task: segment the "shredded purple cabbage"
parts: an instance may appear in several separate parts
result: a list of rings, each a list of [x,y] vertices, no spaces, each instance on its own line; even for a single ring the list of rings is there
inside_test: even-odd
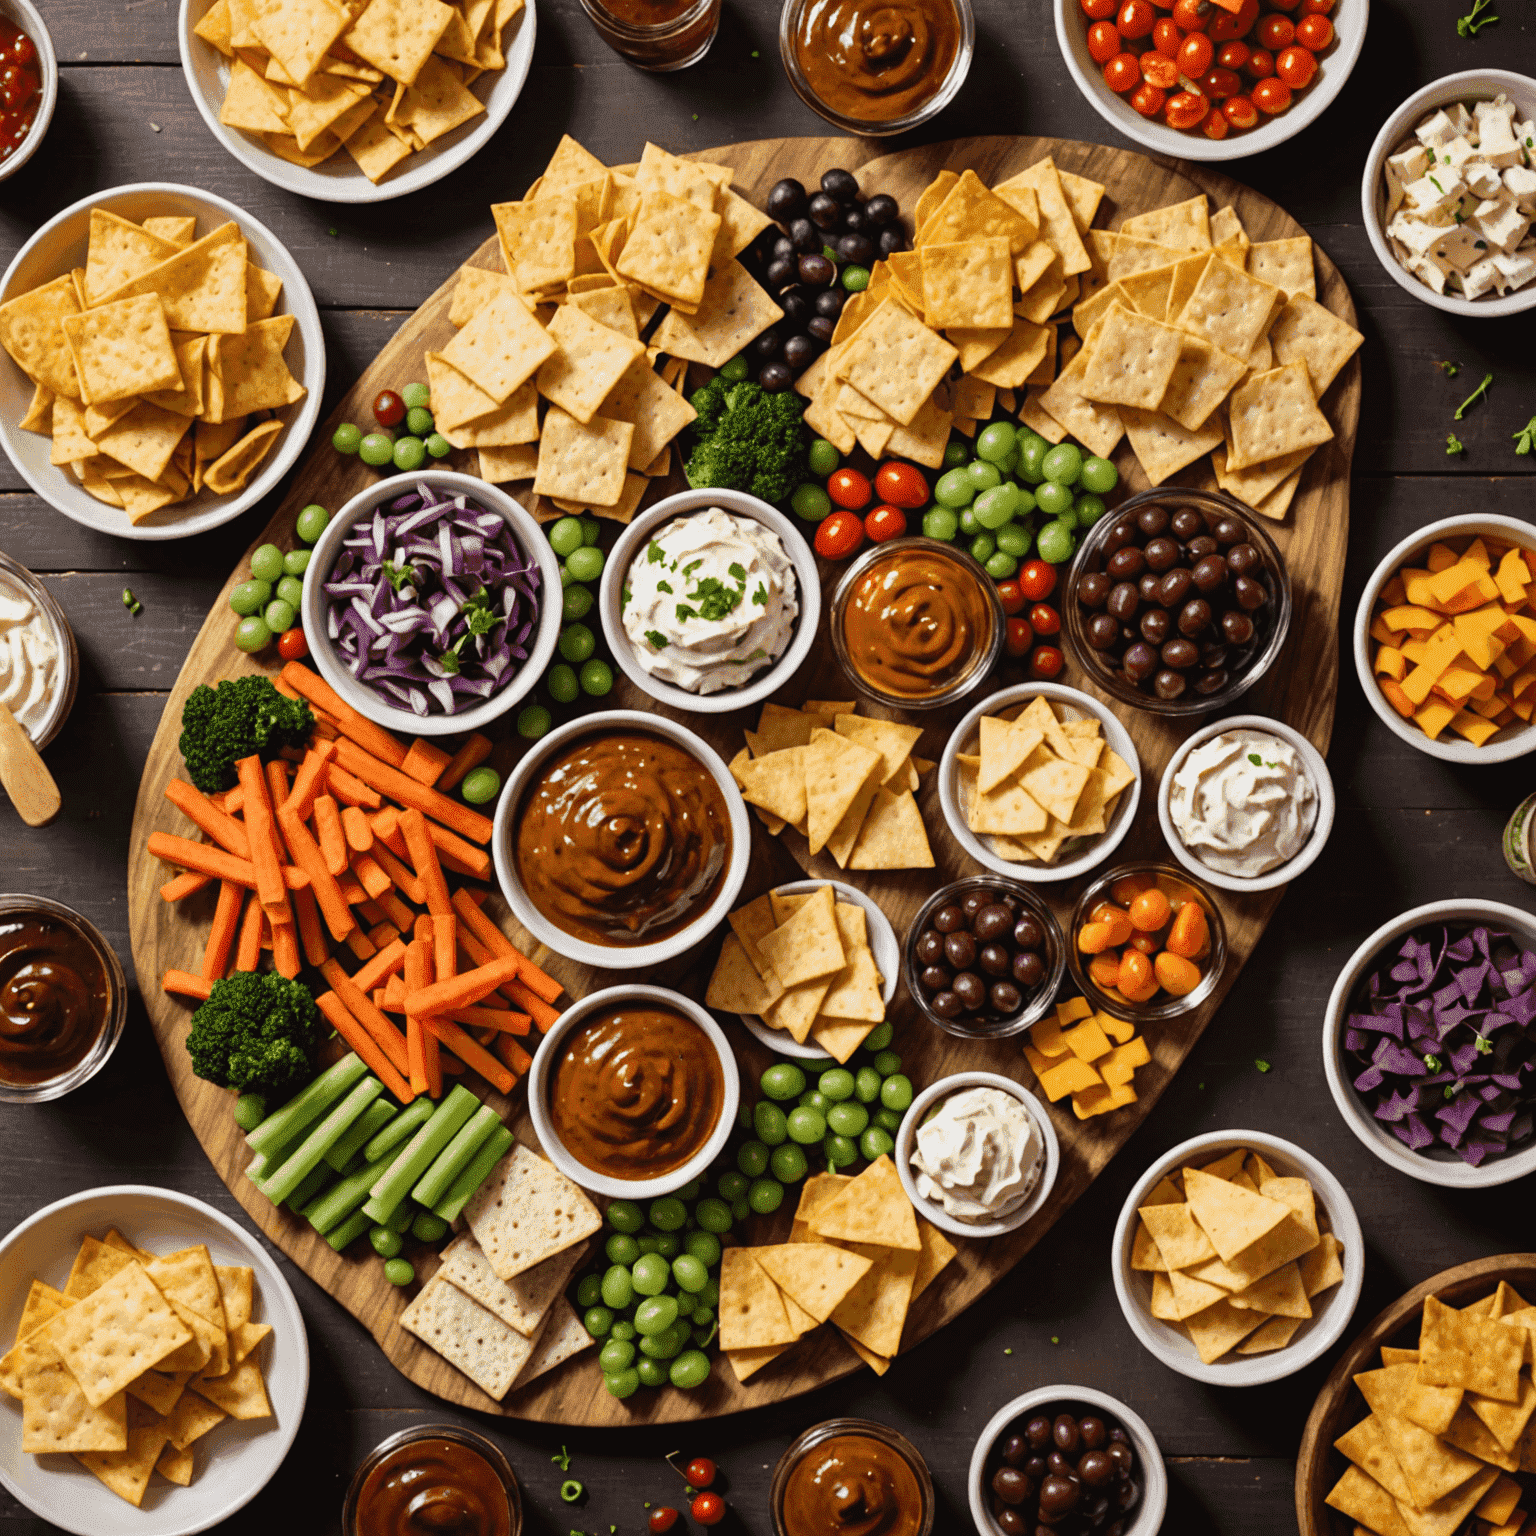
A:
[[[1513,1149],[1536,1134],[1536,951],[1511,933],[1479,926],[1453,925],[1409,933],[1393,956],[1384,956],[1356,993],[1343,1030],[1355,1089],[1379,1120],[1415,1153],[1452,1152],[1473,1167]]]
[[[420,715],[457,713],[487,702],[518,674],[539,618],[540,571],[533,559],[524,559],[504,518],[464,495],[444,496],[422,481],[352,527],[325,584],[327,633],[352,677],[376,691],[386,703]]]

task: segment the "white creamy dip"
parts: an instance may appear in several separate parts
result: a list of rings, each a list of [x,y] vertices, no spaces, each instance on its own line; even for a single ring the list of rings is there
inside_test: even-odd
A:
[[[32,738],[36,740],[53,707],[62,672],[59,637],[51,619],[25,586],[8,572],[0,571],[0,699]]]
[[[788,647],[799,611],[795,570],[779,536],[754,519],[713,508],[673,520],[655,533],[635,558],[624,578],[621,609],[623,625],[640,665],[655,678],[693,693],[708,694],[744,685],[759,671],[773,664]]]
[[[916,1148],[910,1161],[917,1174],[917,1187],[923,1197],[940,1203],[948,1215],[963,1221],[986,1222],[1003,1218],[1019,1208],[1032,1193],[1044,1162],[1043,1141],[1031,1115],[1017,1096],[989,1086],[959,1091],[915,1132]]]
[[[1194,858],[1220,873],[1253,879],[1286,863],[1301,851],[1314,829],[1319,797],[1301,756],[1290,743],[1263,731],[1240,729],[1218,735],[1192,750],[1174,777],[1170,795],[1170,816],[1181,839]]]

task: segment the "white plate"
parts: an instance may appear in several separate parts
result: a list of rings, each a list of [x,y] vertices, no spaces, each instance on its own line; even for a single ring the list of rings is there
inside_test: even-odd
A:
[[[840,881],[806,880],[775,887],[778,893],[787,895],[813,892],[824,884],[832,884],[837,899],[863,906],[867,916],[867,934],[876,965],[883,979],[883,1000],[888,1010],[895,994],[900,966],[900,950],[891,923],[874,899],[862,891]],[[789,1032],[771,1027],[759,1016],[737,1015],[747,1030],[768,1048],[785,1057],[811,1061],[828,1061],[827,1053],[808,1039],[805,1043],[797,1043]]]
[[[370,182],[344,147],[322,164],[309,169],[291,164],[269,150],[261,137],[222,125],[219,115],[228,83],[231,61],[192,30],[212,6],[212,0],[181,0],[178,21],[180,55],[190,94],[210,131],[229,153],[270,183],[302,196],[335,203],[376,203],[398,198],[437,182],[475,155],[505,122],[524,85],[532,63],[536,26],[536,0],[528,0],[504,37],[505,69],[483,73],[469,89],[485,105],[485,113],[438,139],[425,150],[410,155],[378,185]]]
[[[120,1185],[85,1191],[45,1207],[0,1241],[0,1337],[14,1338],[32,1276],[62,1289],[83,1236],[103,1237],[111,1226],[144,1248],[167,1253],[197,1243],[206,1244],[214,1264],[248,1265],[256,1272],[252,1321],[270,1323],[274,1332],[257,1347],[274,1418],[246,1421],[224,1420],[196,1446],[197,1470],[186,1489],[152,1477],[140,1510],[118,1497],[69,1455],[37,1456],[21,1452],[21,1406],[8,1397],[0,1398],[0,1483],[35,1515],[79,1536],[186,1536],[217,1526],[250,1501],[279,1469],[300,1427],[309,1381],[309,1355],[303,1321],[291,1289],[261,1244],[224,1215],[188,1196],[150,1186]]]
[[[291,313],[297,318],[284,353],[289,369],[307,390],[306,397],[283,413],[288,425],[243,491],[225,498],[205,491],[133,525],[124,511],[90,497],[68,468],[50,464],[51,438],[19,428],[33,395],[33,385],[9,356],[0,354],[0,441],[14,465],[36,492],[71,520],[109,535],[136,540],[176,540],[225,524],[272,491],[299,456],[318,418],[325,381],[325,343],[315,302],[300,267],[275,236],[241,208],[211,193],[172,183],[142,182],[109,189],[77,201],[43,225],[20,250],[0,280],[0,304],[85,263],[90,210],[98,206],[136,223],[155,215],[196,216],[198,239],[232,218],[248,244],[248,259],[282,279],[283,289],[275,313]]]

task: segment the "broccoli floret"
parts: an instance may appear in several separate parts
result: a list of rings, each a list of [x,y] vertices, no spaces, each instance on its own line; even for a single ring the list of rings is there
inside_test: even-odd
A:
[[[213,982],[210,997],[196,1009],[186,1044],[196,1076],[243,1094],[249,1092],[265,1094],[268,1100],[287,1098],[314,1074],[316,1053],[325,1033],[312,995],[307,986],[273,972],[241,972]]]
[[[184,707],[179,745],[190,780],[201,790],[210,794],[232,787],[237,779],[236,761],[254,754],[270,760],[285,746],[303,746],[314,729],[315,719],[307,703],[281,695],[266,676],[251,675],[225,680],[214,689],[202,684],[192,691]]]
[[[721,488],[747,491],[770,503],[785,502],[806,476],[808,437],[802,418],[803,402],[790,392],[768,393],[751,380],[729,384],[718,375],[690,397],[699,419],[693,424],[695,446],[686,465],[686,477],[694,488]]]

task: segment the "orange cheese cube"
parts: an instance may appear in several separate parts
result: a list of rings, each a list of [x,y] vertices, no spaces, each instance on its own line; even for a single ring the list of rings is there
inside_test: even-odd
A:
[[[1408,663],[1415,666],[1423,663],[1428,653],[1428,639],[1411,638],[1404,640],[1399,637],[1399,643],[1397,648],[1401,650]]]
[[[1436,738],[1460,711],[1454,706],[1439,698],[1430,698],[1414,711],[1412,717],[1428,737],[1432,740]]]
[[[1487,719],[1492,719],[1505,710],[1505,706],[1490,691],[1487,697],[1480,697],[1474,696],[1469,702],[1470,710]]]
[[[1401,681],[1407,671],[1408,659],[1402,650],[1389,645],[1383,645],[1378,648],[1374,668],[1375,672],[1389,676],[1396,680]]]
[[[1389,606],[1412,600],[1406,597],[1406,586],[1403,573],[1399,572],[1386,581],[1378,597],[1378,602]]]
[[[1135,1036],[1135,1026],[1128,1022],[1114,1018],[1102,1009],[1093,1016],[1109,1038],[1120,1044],[1130,1042]]]
[[[1434,573],[1427,569],[1404,567],[1398,574],[1403,586],[1404,600],[1413,605],[1429,607],[1434,606],[1434,598],[1429,586]],[[1387,602],[1385,587],[1379,601]]]
[[[1454,703],[1462,704],[1485,680],[1491,689],[1493,681],[1487,674],[1475,668],[1456,664],[1446,669],[1434,685],[1434,691]]]
[[[1461,559],[1477,564],[1486,572],[1490,570],[1492,563],[1492,557],[1488,548],[1481,537],[1476,537]]]
[[[1458,563],[1458,555],[1446,544],[1437,542],[1431,546],[1425,558],[1426,567],[1433,573],[1439,573],[1452,567]]]
[[[1529,722],[1536,711],[1536,698],[1516,699],[1512,705],[1512,713],[1523,721]]]
[[[1502,655],[1507,642],[1494,633],[1512,621],[1496,605],[1458,614],[1451,623],[1460,645],[1473,664],[1485,670],[1491,667],[1497,655]]]
[[[1044,1056],[1051,1058],[1061,1058],[1069,1053],[1069,1048],[1062,1036],[1061,1025],[1056,1019],[1043,1019],[1032,1027],[1031,1038],[1034,1048]]]
[[[1380,676],[1378,681],[1384,695],[1395,711],[1404,718],[1413,718],[1416,712],[1416,705],[1407,697],[1402,685],[1396,680]]]
[[[1106,1084],[1130,1083],[1136,1068],[1150,1064],[1150,1054],[1144,1038],[1137,1036],[1127,1043],[1118,1046],[1106,1057],[1096,1064]]]
[[[1063,1038],[1073,1053],[1085,1062],[1092,1062],[1109,1054],[1112,1049],[1110,1041],[1094,1019],[1090,1017],[1063,1034]]]
[[[1483,675],[1480,681],[1472,690],[1471,697],[1475,699],[1484,700],[1492,697],[1497,687],[1497,680],[1491,672]]]
[[[1527,588],[1531,582],[1531,574],[1520,550],[1512,548],[1503,556],[1495,576],[1496,584],[1504,601],[1518,606],[1524,604]]]
[[[1078,1119],[1083,1120],[1107,1113],[1135,1102],[1137,1097],[1133,1088],[1128,1084],[1103,1086],[1072,1095],[1073,1109]]]
[[[1042,1088],[1052,1102],[1090,1088],[1103,1086],[1101,1075],[1090,1065],[1071,1053],[1062,1059],[1047,1066],[1045,1070],[1037,1073]]]
[[[1521,637],[1536,647],[1536,619],[1527,614],[1517,614],[1508,615],[1508,622],[1515,627]]]
[[[1397,605],[1384,610],[1381,617],[1390,631],[1423,629],[1432,633],[1441,625],[1441,616],[1427,609],[1411,605]]]
[[[1433,575],[1428,584],[1431,596],[1436,603],[1449,605],[1469,588],[1474,586],[1484,576],[1486,568],[1464,558]]]
[[[1536,668],[1527,668],[1509,679],[1506,690],[1512,700],[1518,701],[1521,697],[1536,681]]]
[[[1370,636],[1379,643],[1395,643],[1399,632],[1394,631],[1387,626],[1379,612],[1373,618],[1369,632]]]
[[[1480,746],[1500,729],[1494,721],[1462,710],[1450,722],[1452,729],[1476,746]]]
[[[1093,1011],[1086,998],[1080,995],[1056,1004],[1055,1012],[1057,1024],[1063,1028],[1077,1020],[1089,1017]]]

